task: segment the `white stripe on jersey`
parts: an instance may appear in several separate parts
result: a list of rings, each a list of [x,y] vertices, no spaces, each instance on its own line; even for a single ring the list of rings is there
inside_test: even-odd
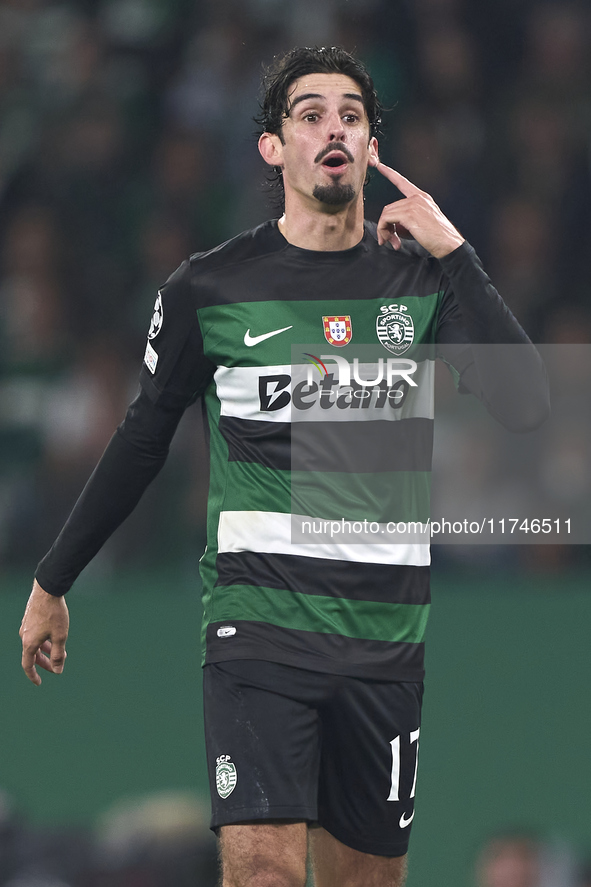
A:
[[[347,543],[331,543],[313,542],[306,544],[292,542],[292,526],[301,527],[305,520],[317,525],[320,519],[286,513],[251,511],[222,511],[219,518],[218,531],[218,553],[249,551],[263,553],[281,554],[361,563],[426,566],[430,563],[429,543],[410,543],[382,544],[373,542]],[[378,533],[375,538],[385,538]]]
[[[319,383],[320,377],[319,371],[313,367],[283,365],[252,367],[218,367],[214,375],[222,416],[261,421],[282,422],[345,422],[375,420],[396,420],[414,418],[434,419],[433,389],[434,381],[434,360],[425,360],[418,363],[417,368],[412,377],[418,386],[409,388],[405,401],[399,409],[391,407],[377,386],[367,386],[360,408],[339,408],[335,402],[327,409],[320,406],[320,391],[305,394],[306,409],[297,409],[291,402],[292,389],[300,382],[306,383],[310,371],[313,382]],[[362,379],[376,379],[376,364],[360,364],[358,376]],[[268,409],[261,410],[261,389]],[[335,401],[336,385],[329,397]],[[394,385],[401,379],[396,377],[392,380]],[[336,373],[336,367],[330,366],[330,370]]]

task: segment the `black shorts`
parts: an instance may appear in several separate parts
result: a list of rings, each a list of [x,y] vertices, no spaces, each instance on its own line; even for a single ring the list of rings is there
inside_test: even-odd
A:
[[[341,842],[361,852],[392,857],[406,854],[414,811],[420,717],[423,683],[374,681],[314,672],[266,661],[242,660],[207,665],[204,670],[205,731],[212,805],[212,828],[247,821],[288,819],[318,823]]]

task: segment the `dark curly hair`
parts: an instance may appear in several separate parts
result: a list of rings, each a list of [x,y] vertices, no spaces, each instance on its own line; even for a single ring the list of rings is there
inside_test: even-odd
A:
[[[354,80],[359,85],[370,128],[370,137],[378,134],[381,121],[382,107],[377,96],[371,76],[365,66],[357,59],[341,47],[299,47],[275,58],[272,64],[264,70],[262,83],[264,90],[264,96],[260,106],[260,114],[254,118],[259,127],[259,135],[266,132],[278,135],[283,142],[282,131],[283,123],[289,115],[289,94],[291,85],[299,78],[314,73],[344,74]],[[283,194],[283,183],[280,167],[275,167],[269,178],[269,182]]]

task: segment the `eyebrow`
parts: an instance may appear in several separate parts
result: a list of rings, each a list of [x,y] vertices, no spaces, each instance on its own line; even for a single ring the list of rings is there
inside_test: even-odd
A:
[[[299,96],[294,99],[289,108],[288,115],[298,103],[311,99],[325,99],[325,95],[314,93],[307,93]],[[360,94],[346,93],[341,97],[359,102],[363,104],[363,98]]]

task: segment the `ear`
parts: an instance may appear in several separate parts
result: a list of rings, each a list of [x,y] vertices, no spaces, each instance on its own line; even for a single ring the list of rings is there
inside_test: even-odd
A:
[[[369,156],[369,166],[375,167],[379,162],[378,143],[376,138],[372,137],[369,142],[368,148]]]
[[[271,166],[278,167],[283,167],[283,145],[278,135],[265,132],[260,136],[258,144],[259,151],[265,162]]]

